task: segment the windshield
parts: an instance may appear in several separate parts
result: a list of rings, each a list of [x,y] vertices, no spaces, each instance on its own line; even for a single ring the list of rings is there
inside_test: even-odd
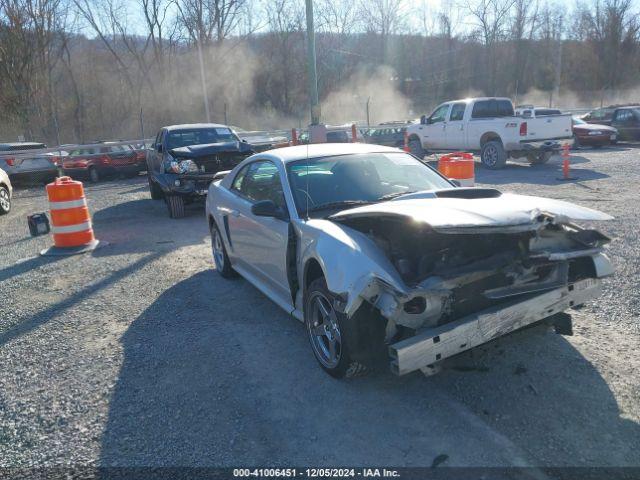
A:
[[[437,173],[410,155],[399,153],[371,153],[346,155],[295,161],[287,165],[288,177],[298,213],[303,216],[308,208],[310,213],[316,212],[320,215],[334,209],[343,209],[351,205],[371,203],[387,200],[406,193],[428,190],[454,188],[451,184]]]
[[[573,124],[580,125],[588,123],[577,117],[573,117],[573,121],[575,123]]]
[[[176,148],[195,145],[199,145],[235,141],[239,141],[238,137],[228,127],[209,127],[205,128],[190,129],[170,131],[167,137],[167,148],[170,150]]]

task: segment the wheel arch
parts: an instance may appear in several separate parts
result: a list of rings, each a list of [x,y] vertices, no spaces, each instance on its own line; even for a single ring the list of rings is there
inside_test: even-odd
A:
[[[303,280],[304,292],[306,295],[306,292],[313,281],[319,278],[326,278],[325,273],[319,261],[315,257],[311,257],[305,264],[303,274]]]
[[[502,140],[499,134],[495,133],[497,132],[490,131],[483,134],[480,140],[480,146],[481,148],[487,143],[490,141],[497,141],[503,144]]]

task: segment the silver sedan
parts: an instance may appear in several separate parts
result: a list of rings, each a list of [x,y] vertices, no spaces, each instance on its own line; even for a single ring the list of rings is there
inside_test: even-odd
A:
[[[206,210],[211,233],[213,258],[217,271],[225,278],[240,274],[291,315],[304,322],[315,357],[323,369],[336,378],[362,374],[385,359],[398,376],[417,370],[435,374],[445,359],[538,321],[554,324],[560,332],[571,333],[570,317],[565,311],[599,295],[601,278],[614,272],[603,248],[609,239],[599,231],[581,228],[574,221],[611,219],[607,214],[561,201],[503,193],[495,189],[460,188],[411,155],[394,148],[362,144],[326,144],[283,148],[252,155],[209,187]]]

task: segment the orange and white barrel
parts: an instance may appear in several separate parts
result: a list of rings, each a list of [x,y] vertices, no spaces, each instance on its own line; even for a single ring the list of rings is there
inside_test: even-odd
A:
[[[69,177],[61,177],[46,186],[50,209],[51,225],[55,247],[62,248],[80,247],[95,243],[91,220],[84,193],[82,182],[73,180]]]
[[[464,152],[455,152],[455,153],[444,155],[438,160],[438,169],[440,173],[450,179],[457,180],[462,187],[473,187],[475,184],[475,162],[472,154]]]

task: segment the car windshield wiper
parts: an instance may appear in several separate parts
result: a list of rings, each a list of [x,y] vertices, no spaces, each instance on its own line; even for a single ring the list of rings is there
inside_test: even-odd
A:
[[[341,201],[331,202],[314,206],[309,208],[308,212],[318,211],[328,209],[343,207],[367,205],[376,202],[361,200],[347,200]]]
[[[411,194],[416,193],[419,191],[417,190],[408,190],[410,191],[398,192],[390,193],[382,196],[377,199],[379,201],[383,201],[393,199],[402,196]]]

